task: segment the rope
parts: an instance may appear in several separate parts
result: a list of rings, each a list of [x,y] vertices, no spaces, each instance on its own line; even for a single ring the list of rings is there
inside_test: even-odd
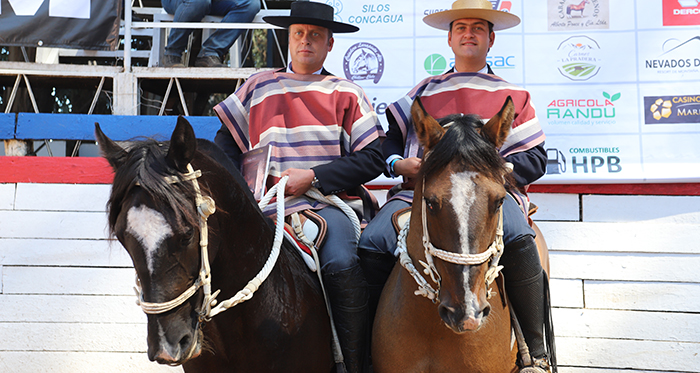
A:
[[[439,290],[434,289],[421,275],[415,267],[410,256],[407,251],[407,247],[406,240],[409,229],[410,219],[405,223],[400,232],[397,247],[397,256],[399,256],[400,264],[405,268],[418,284],[419,289],[414,292],[415,295],[421,295],[435,302],[437,301],[437,297],[439,293]]]
[[[361,229],[360,223],[357,215],[354,210],[345,203],[341,198],[336,195],[323,195],[317,188],[313,187],[304,194],[318,201],[323,202],[327,204],[332,205],[342,210],[351,221],[356,235],[356,240],[359,240]]]
[[[265,194],[264,198],[259,203],[260,210],[268,205],[274,194],[277,198],[277,214],[275,236],[271,252],[264,266],[259,272],[243,289],[239,291],[231,298],[224,301],[211,310],[208,316],[209,319],[226,310],[252,298],[254,293],[270,274],[279,256],[280,251],[283,239],[284,225],[284,192],[288,177],[285,176]]]

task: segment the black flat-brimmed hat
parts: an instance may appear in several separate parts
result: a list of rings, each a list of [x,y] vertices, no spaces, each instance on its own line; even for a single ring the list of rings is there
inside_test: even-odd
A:
[[[296,1],[291,4],[291,9],[290,16],[269,16],[263,17],[264,21],[273,25],[286,28],[293,24],[308,24],[315,25],[327,28],[335,33],[349,33],[359,31],[358,27],[348,24],[334,21],[334,8],[327,4],[309,1]]]

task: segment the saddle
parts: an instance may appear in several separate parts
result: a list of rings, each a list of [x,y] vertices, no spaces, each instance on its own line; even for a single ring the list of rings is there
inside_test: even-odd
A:
[[[292,214],[286,217],[284,225],[284,236],[300,253],[304,261],[310,269],[315,272],[317,268],[310,245],[313,245],[318,251],[325,241],[327,230],[327,223],[325,219],[311,210],[304,210]]]

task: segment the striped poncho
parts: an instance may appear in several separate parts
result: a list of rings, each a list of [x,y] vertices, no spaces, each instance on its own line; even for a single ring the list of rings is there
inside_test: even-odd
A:
[[[530,99],[530,94],[525,89],[509,83],[496,76],[478,73],[449,73],[424,79],[405,96],[390,105],[388,109],[396,121],[404,137],[405,158],[422,154],[411,122],[410,107],[415,97],[419,95],[427,112],[436,119],[456,113],[479,115],[485,122],[498,113],[508,96],[512,97],[515,108],[515,115],[511,130],[499,153],[504,157],[521,151],[527,150],[543,142],[545,137]]]
[[[310,169],[361,149],[384,134],[378,119],[361,87],[351,81],[330,75],[305,75],[271,71],[266,71],[251,76],[244,85],[214,108],[217,115],[231,133],[238,146],[243,152],[270,144],[271,149],[269,187],[277,182],[282,172],[288,168]],[[297,198],[286,202],[287,214],[307,208],[318,208],[318,204],[305,198]]]

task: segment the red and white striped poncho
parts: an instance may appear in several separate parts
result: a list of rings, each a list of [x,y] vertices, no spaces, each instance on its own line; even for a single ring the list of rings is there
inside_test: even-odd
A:
[[[496,76],[478,73],[449,73],[427,78],[422,81],[405,96],[390,105],[388,109],[393,115],[404,137],[405,151],[404,157],[416,156],[419,152],[419,145],[411,122],[410,107],[415,97],[419,95],[426,111],[435,118],[439,118],[456,113],[479,115],[485,122],[498,113],[508,96],[512,97],[515,108],[515,115],[511,130],[504,144],[500,150],[500,154],[504,157],[511,154],[529,149],[543,142],[545,138],[531,101],[529,92],[522,88],[507,82]]]
[[[224,123],[243,152],[267,145],[271,145],[270,174],[268,185],[276,183],[283,171],[289,168],[309,169],[361,149],[384,134],[377,117],[361,87],[351,81],[330,75],[307,75],[270,71],[265,71],[252,76],[233,94],[217,105],[214,109],[220,119]],[[303,198],[287,201],[287,214],[306,208],[319,207],[314,203]]]

